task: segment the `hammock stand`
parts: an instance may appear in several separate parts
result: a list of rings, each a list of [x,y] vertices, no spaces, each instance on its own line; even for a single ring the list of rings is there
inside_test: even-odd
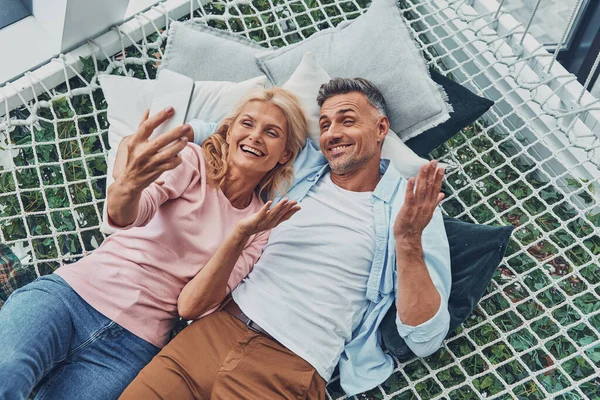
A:
[[[467,399],[484,398],[571,399],[600,398],[600,133],[600,103],[586,89],[600,62],[600,55],[583,87],[528,32],[541,0],[537,2],[527,27],[519,24],[494,0],[399,0],[399,4],[428,63],[476,93],[497,103],[482,118],[430,154],[434,158],[458,165],[446,178],[443,208],[450,216],[482,224],[512,224],[516,228],[505,258],[477,309],[463,326],[433,356],[398,364],[393,375],[383,384],[357,399]],[[0,89],[0,242],[8,245],[37,276],[50,273],[64,262],[72,262],[98,247],[105,237],[99,230],[105,191],[106,157],[108,151],[106,105],[97,78],[99,74],[110,73],[153,79],[164,50],[170,21],[187,19],[244,35],[266,47],[290,45],[319,31],[364,13],[369,0],[236,0],[202,4],[195,0],[167,0],[138,14],[126,22]],[[328,399],[345,399],[336,375],[328,385]],[[561,41],[561,46],[583,0],[578,1]]]

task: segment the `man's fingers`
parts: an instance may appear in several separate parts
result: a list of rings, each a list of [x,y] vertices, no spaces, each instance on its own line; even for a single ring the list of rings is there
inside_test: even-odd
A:
[[[430,192],[432,191],[432,188],[434,184],[434,181],[437,170],[437,162],[438,161],[434,160],[429,163],[427,178],[427,191]]]
[[[441,192],[438,194],[436,206],[444,199],[445,195],[443,192]]]
[[[405,203],[406,203],[410,205],[414,202],[415,193],[414,195],[415,181],[415,177],[410,177],[408,181],[406,190],[405,199]]]
[[[422,203],[427,193],[427,182],[430,165],[431,164],[427,163],[420,168],[418,177],[416,182],[415,199],[418,203]]]
[[[172,107],[168,107],[151,116],[141,123],[137,132],[135,136],[136,140],[143,141],[148,139],[156,128],[162,123],[171,117],[174,113],[174,109]]]
[[[442,188],[442,183],[444,176],[444,172],[445,174],[444,168],[437,168],[435,172],[434,178],[431,190],[431,195],[432,199],[436,199]]]

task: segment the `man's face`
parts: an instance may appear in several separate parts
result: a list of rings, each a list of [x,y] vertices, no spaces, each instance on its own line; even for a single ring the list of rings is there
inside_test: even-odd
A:
[[[379,163],[381,143],[387,132],[387,127],[381,128],[381,119],[388,119],[381,115],[377,109],[370,104],[361,92],[352,92],[345,94],[335,95],[325,101],[321,107],[320,120],[320,147],[330,166],[333,173],[339,175],[345,175],[356,171],[375,158]]]

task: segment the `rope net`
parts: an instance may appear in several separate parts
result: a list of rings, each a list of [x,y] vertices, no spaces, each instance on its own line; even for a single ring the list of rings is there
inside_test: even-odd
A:
[[[477,309],[435,355],[398,364],[393,375],[383,385],[357,397],[365,399],[501,398],[560,399],[600,398],[600,234],[599,181],[600,139],[590,131],[596,122],[591,112],[600,109],[599,101],[567,101],[564,89],[575,77],[535,72],[540,60],[552,58],[541,46],[526,57],[514,43],[523,42],[523,27],[519,25],[507,32],[500,32],[498,21],[507,16],[502,12],[479,13],[472,6],[474,1],[400,0],[399,4],[428,63],[476,93],[496,101],[495,106],[478,121],[432,152],[430,156],[459,166],[446,176],[444,210],[451,216],[476,223],[514,225],[515,230],[505,258]],[[66,79],[57,87],[45,87],[30,100],[0,117],[0,241],[11,246],[26,267],[41,276],[96,249],[105,237],[99,230],[105,191],[106,157],[108,151],[106,104],[97,80],[98,74],[107,73],[154,79],[164,50],[170,20],[168,10],[161,4],[152,9],[164,11],[165,19],[139,41],[115,28],[123,43],[120,52],[110,55],[92,41],[88,42],[93,54],[74,69],[61,57],[50,62],[62,64]],[[266,47],[287,45],[303,40],[315,32],[359,16],[367,9],[369,0],[242,0],[204,4],[192,1],[187,19],[244,35]],[[328,385],[328,399],[345,398],[336,376]],[[26,74],[32,85],[41,82],[35,72]],[[148,21],[143,12],[135,17],[140,23]]]

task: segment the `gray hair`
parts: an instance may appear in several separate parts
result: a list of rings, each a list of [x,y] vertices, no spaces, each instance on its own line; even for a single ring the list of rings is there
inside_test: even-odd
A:
[[[384,97],[374,84],[367,80],[362,78],[342,78],[336,77],[321,86],[317,97],[317,102],[319,106],[322,106],[325,101],[329,98],[336,95],[357,92],[361,93],[366,97],[367,101],[383,115],[386,115],[386,105]]]

